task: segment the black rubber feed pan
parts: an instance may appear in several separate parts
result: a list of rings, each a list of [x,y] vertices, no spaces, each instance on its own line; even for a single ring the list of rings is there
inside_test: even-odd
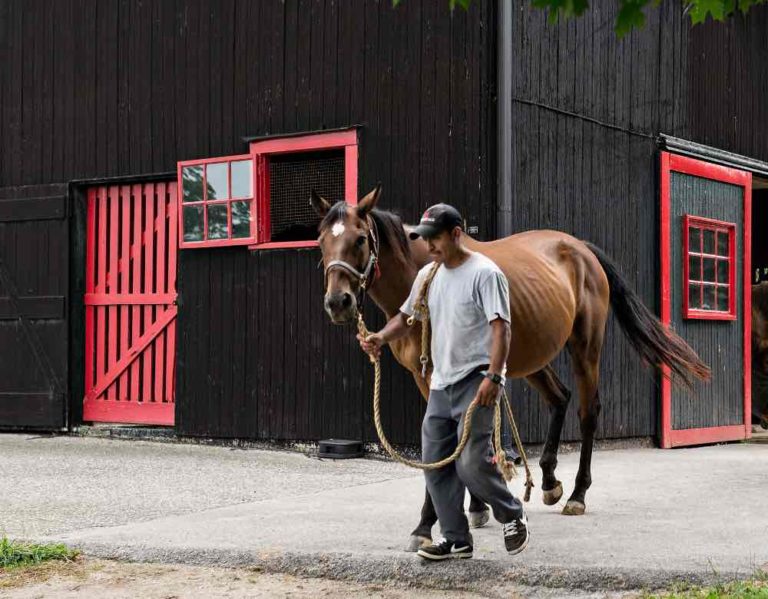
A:
[[[361,441],[338,439],[327,439],[319,441],[318,452],[318,456],[322,458],[337,459],[347,459],[363,457],[364,453],[363,445]]]

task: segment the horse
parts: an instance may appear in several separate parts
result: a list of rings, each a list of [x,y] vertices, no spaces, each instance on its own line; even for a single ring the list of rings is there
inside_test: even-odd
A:
[[[768,429],[768,282],[762,282],[757,285],[753,285],[751,291],[751,307],[752,329],[751,349],[752,353],[751,370],[752,421],[761,425],[763,429]]]
[[[579,399],[578,413],[582,438],[579,466],[573,491],[562,510],[562,515],[583,515],[586,510],[586,494],[592,483],[591,464],[594,436],[601,407],[598,389],[599,363],[610,306],[626,336],[642,361],[690,388],[695,379],[709,380],[710,369],[685,342],[661,323],[632,291],[612,260],[600,248],[565,233],[552,230],[532,230],[484,243],[462,233],[463,243],[470,250],[485,255],[497,264],[509,281],[512,341],[507,362],[507,378],[524,378],[539,394],[549,408],[548,434],[540,459],[544,505],[557,505],[563,494],[563,484],[555,477],[561,433],[571,394],[550,364],[565,347],[569,351]],[[324,267],[325,289],[324,308],[334,325],[356,322],[361,294],[366,292],[389,319],[396,315],[410,291],[419,269],[429,262],[427,246],[423,239],[409,240],[407,233],[411,230],[396,214],[376,208],[381,194],[380,184],[353,206],[341,201],[332,205],[313,190],[310,203],[321,218],[318,241]],[[429,395],[429,376],[422,377],[420,360],[421,330],[417,321],[407,336],[389,345],[396,360],[410,371],[424,399]],[[431,530],[437,518],[427,492],[419,524],[412,534],[410,547],[431,540]],[[473,497],[469,512],[486,506]]]

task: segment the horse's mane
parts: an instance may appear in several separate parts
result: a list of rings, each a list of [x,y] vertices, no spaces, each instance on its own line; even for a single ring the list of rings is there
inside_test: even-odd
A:
[[[389,249],[392,253],[396,260],[408,265],[414,264],[409,245],[403,226],[403,221],[396,213],[377,209],[373,209],[369,214],[374,223],[379,239],[380,249]],[[341,201],[333,205],[320,224],[319,229],[322,232],[334,223],[346,218],[348,205]]]

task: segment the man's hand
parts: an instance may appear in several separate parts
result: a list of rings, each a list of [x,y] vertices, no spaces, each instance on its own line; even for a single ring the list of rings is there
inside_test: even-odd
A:
[[[386,344],[381,333],[373,333],[364,338],[362,334],[358,333],[357,338],[363,351],[376,358],[380,357],[381,353],[381,348]]]
[[[478,399],[478,405],[486,407],[490,407],[494,405],[499,396],[501,389],[499,385],[497,385],[487,378],[484,378],[477,392],[476,398]]]

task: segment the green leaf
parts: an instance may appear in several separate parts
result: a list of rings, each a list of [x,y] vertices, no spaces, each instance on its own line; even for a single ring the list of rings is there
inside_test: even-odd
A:
[[[392,0],[392,4],[393,8],[395,8],[399,5],[402,0]]]
[[[689,4],[690,8],[689,12],[692,24],[696,24],[703,23],[710,14],[716,20],[722,21],[725,16],[725,0],[691,0]]]
[[[615,27],[616,34],[620,38],[631,32],[633,28],[642,28],[645,23],[645,16],[642,9],[646,5],[648,0],[622,0],[616,22]]]

